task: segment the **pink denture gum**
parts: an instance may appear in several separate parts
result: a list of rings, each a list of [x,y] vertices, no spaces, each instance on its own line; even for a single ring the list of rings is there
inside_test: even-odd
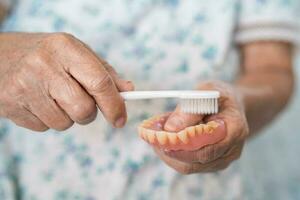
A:
[[[169,114],[165,114],[156,116],[144,121],[141,124],[138,129],[139,135],[145,141],[154,146],[158,147],[167,151],[174,150],[172,151],[181,150],[192,151],[197,150],[205,146],[216,143],[220,141],[225,138],[226,134],[226,130],[225,123],[221,120],[217,120],[211,121],[205,124],[200,124],[193,126],[188,127],[178,132],[172,132],[164,131],[163,127],[165,123],[169,116]]]

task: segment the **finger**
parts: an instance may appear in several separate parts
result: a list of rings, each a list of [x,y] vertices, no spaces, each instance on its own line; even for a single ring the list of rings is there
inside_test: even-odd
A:
[[[201,163],[188,163],[175,159],[171,157],[161,150],[155,147],[155,151],[157,154],[166,164],[174,169],[180,173],[184,174],[199,173],[215,172],[218,171],[225,169],[235,160],[236,160],[240,157],[242,148],[241,148],[237,146],[231,149],[229,154],[212,162],[203,164]]]
[[[167,151],[164,153],[168,156],[183,162],[190,163],[200,163],[205,164],[210,163],[214,161],[232,154],[233,152],[238,150],[238,148],[242,149],[242,146],[239,144],[233,147],[232,147],[228,150],[217,145],[214,145],[208,146],[196,151]]]
[[[126,91],[130,91],[134,90],[134,86],[132,82],[131,81],[122,79],[111,65],[104,60],[100,58],[99,58],[101,62],[107,71],[111,76],[119,91],[121,92]]]
[[[222,159],[219,159],[211,163],[209,163],[210,165],[210,167],[204,167],[202,170],[202,172],[214,172],[224,170],[229,167],[231,163],[240,158],[242,150],[242,148],[236,147],[234,148],[232,148],[228,153],[228,155],[226,152],[226,156],[222,157]]]
[[[218,159],[219,158],[223,155],[226,150],[218,145],[212,144],[214,145],[209,145],[200,149],[196,151],[188,152],[190,151],[174,151],[166,152],[167,155],[173,158],[184,162],[191,163],[202,163],[202,164],[211,162]]]
[[[112,78],[97,57],[87,49],[80,44],[75,46],[70,50],[72,57],[67,60],[64,65],[66,71],[72,75],[84,88],[95,100],[99,108],[102,112],[106,119],[110,122],[116,127],[122,127],[126,122],[127,117],[124,100],[120,95],[118,89],[115,84]],[[76,60],[77,61],[73,61],[75,56]]]
[[[58,78],[50,84],[49,88],[49,92],[51,96],[56,102],[69,116],[72,120],[80,124],[86,124],[92,122],[96,118],[97,112],[96,104],[93,98],[87,93],[84,90],[77,82],[67,75],[65,78]]]
[[[46,94],[38,94],[38,96],[32,98],[30,102],[29,107],[28,109],[36,116],[48,127],[56,130],[61,131],[65,130],[73,125],[74,122],[70,119],[68,115],[61,109],[51,97]]]
[[[25,109],[22,109],[12,113],[18,113],[18,114],[13,116],[9,116],[10,119],[17,125],[31,130],[41,132],[45,131],[49,129],[44,123],[29,111]]]
[[[155,148],[155,151],[160,158],[161,159],[169,166],[174,169],[178,172],[182,174],[186,174],[199,173],[216,171],[214,164],[218,164],[216,163],[203,164],[199,163],[189,163],[183,162],[179,160],[173,158],[165,154],[162,150]]]
[[[180,161],[166,155],[164,153],[161,149],[155,148],[154,149],[155,153],[159,156],[159,158],[165,162],[168,166],[174,169],[178,172],[182,174],[190,174],[194,172],[193,165],[191,164]]]
[[[187,127],[192,126],[197,124],[203,119],[203,115],[192,114],[184,113],[181,110],[179,106],[178,105],[173,113],[171,113],[164,126],[164,129],[167,131],[173,132],[177,132]]]

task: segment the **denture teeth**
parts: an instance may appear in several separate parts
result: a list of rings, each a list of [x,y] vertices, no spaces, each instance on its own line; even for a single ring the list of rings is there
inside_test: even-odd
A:
[[[187,131],[183,130],[184,131],[179,131],[181,132],[177,133],[178,138],[185,144],[187,144],[189,141],[189,139],[187,135]]]
[[[150,130],[149,129],[146,133],[148,141],[151,143],[154,143],[155,142],[155,138],[156,136],[155,131]]]
[[[204,133],[212,133],[214,129],[214,128],[208,125],[204,125],[203,129],[204,131]]]
[[[203,126],[205,125],[201,124],[199,126],[198,124],[195,128],[196,130],[196,134],[199,135],[203,133]]]
[[[167,132],[167,135],[170,143],[174,145],[176,145],[178,140],[177,138],[177,134],[173,133]]]
[[[189,127],[185,130],[187,131],[189,136],[191,137],[195,137],[196,133],[195,127]]]
[[[207,125],[215,129],[216,128],[220,125],[218,123],[214,121],[211,121],[207,123]]]
[[[162,131],[160,131],[156,133],[157,139],[159,143],[159,144],[164,145],[167,143],[168,138],[166,132]]]

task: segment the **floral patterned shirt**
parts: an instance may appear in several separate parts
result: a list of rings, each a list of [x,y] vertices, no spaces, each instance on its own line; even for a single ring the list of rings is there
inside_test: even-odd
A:
[[[231,82],[237,77],[239,70],[239,59],[236,45],[258,40],[282,40],[290,42],[297,42],[297,33],[299,13],[299,2],[295,0],[221,0],[215,1],[195,0],[27,0],[14,1],[13,11],[2,27],[2,31],[47,32],[69,32],[91,46],[92,49],[108,61],[120,74],[134,82],[137,89],[147,90],[174,89],[194,89],[198,82],[207,79],[217,79]],[[148,145],[137,137],[136,126],[144,119],[155,114],[172,110],[176,102],[156,100],[154,101],[140,101],[127,104],[129,117],[127,126],[122,129],[114,129],[106,123],[101,114],[92,124],[85,126],[76,125],[62,134],[53,130],[40,134],[18,127],[6,120],[0,118],[0,199],[57,200],[134,199],[146,200],[163,199],[246,199],[250,197],[243,189],[243,184],[239,171],[239,162],[235,163],[224,171],[211,174],[180,175],[160,161]]]

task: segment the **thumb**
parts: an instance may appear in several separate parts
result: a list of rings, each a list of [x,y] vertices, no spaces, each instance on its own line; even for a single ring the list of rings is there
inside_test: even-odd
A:
[[[198,124],[204,117],[203,115],[193,114],[184,113],[180,108],[178,105],[175,110],[168,118],[164,126],[165,131],[176,132],[183,130],[184,128]]]

